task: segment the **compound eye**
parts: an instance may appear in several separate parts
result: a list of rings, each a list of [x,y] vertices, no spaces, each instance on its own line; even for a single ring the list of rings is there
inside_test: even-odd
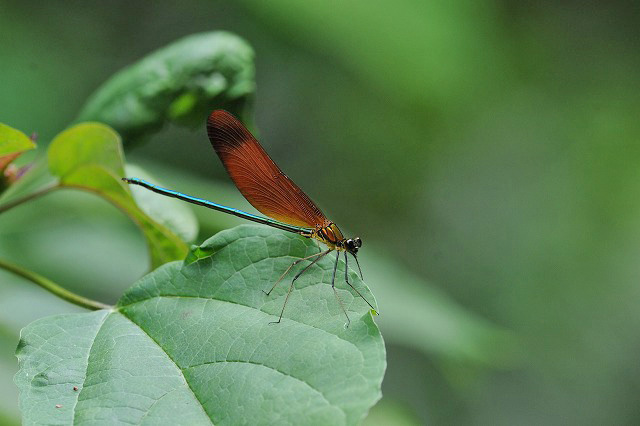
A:
[[[355,244],[357,248],[360,248],[362,246],[362,242],[360,238],[358,237],[356,237],[355,240]]]

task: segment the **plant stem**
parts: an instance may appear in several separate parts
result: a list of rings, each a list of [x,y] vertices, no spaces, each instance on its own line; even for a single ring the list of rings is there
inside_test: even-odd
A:
[[[59,285],[48,279],[4,260],[0,259],[0,267],[26,279],[29,280],[59,297],[71,303],[85,308],[91,310],[108,309],[112,309],[112,306],[80,296],[63,288]]]
[[[56,189],[60,188],[59,184],[56,182],[43,187],[38,190],[23,197],[14,200],[10,202],[0,206],[0,214],[8,210],[21,204],[46,194]]]

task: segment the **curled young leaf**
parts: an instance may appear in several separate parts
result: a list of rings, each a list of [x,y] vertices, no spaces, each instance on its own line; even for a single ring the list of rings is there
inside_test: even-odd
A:
[[[225,32],[208,32],[188,36],[151,53],[144,58],[117,73],[100,87],[89,99],[77,117],[77,121],[98,121],[108,124],[120,133],[128,144],[159,129],[168,121],[195,126],[201,124],[203,119],[212,109],[222,107],[242,116],[250,97],[255,91],[254,51],[245,41],[233,34]]]

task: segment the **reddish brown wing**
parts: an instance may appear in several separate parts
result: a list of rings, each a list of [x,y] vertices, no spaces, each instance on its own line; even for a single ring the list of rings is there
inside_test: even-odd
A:
[[[318,225],[326,226],[329,222],[320,210],[302,190],[282,172],[242,123],[229,113],[223,110],[216,110],[211,113],[207,125],[208,136],[215,150],[233,181],[245,198],[260,212],[279,221],[297,226],[314,228]]]

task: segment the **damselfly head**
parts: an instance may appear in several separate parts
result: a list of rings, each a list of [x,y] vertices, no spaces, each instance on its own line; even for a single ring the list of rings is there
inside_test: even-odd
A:
[[[356,238],[350,238],[345,241],[345,246],[346,250],[353,254],[357,253],[359,248],[362,246],[362,242],[360,238],[358,237],[354,237]]]

